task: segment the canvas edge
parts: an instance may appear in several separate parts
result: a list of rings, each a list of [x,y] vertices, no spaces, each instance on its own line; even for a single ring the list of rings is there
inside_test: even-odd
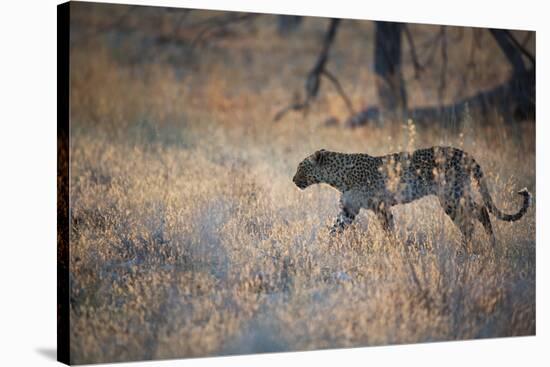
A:
[[[57,5],[57,361],[70,365],[70,326],[69,303],[69,205],[69,71],[69,56],[70,26],[69,22],[70,12],[70,3],[68,2]]]

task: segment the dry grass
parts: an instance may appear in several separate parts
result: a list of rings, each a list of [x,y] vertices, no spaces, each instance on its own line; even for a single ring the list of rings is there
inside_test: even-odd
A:
[[[92,38],[74,45],[71,57],[71,265],[71,358],[74,363],[117,361],[392,344],[535,334],[535,204],[521,221],[507,224],[493,219],[499,247],[497,254],[488,250],[488,240],[479,225],[476,229],[477,258],[457,255],[460,234],[432,197],[394,208],[398,231],[397,244],[387,240],[377,221],[362,211],[354,225],[340,237],[330,238],[327,228],[338,213],[338,193],[323,185],[300,191],[290,181],[299,160],[319,148],[376,155],[440,144],[459,145],[476,157],[484,169],[497,205],[511,212],[521,205],[515,192],[526,185],[536,198],[534,124],[506,126],[499,120],[480,122],[468,115],[459,135],[436,127],[415,129],[397,124],[351,130],[339,126],[325,127],[321,121],[331,114],[345,113],[345,108],[328,85],[309,116],[293,115],[274,125],[270,119],[292,94],[289,84],[298,88],[317,50],[314,46],[324,26],[322,19],[304,23],[306,40],[273,38],[273,21],[269,17],[264,26],[244,38],[225,39],[214,47],[201,50],[193,66],[174,67],[168,50],[152,61],[136,63],[121,58],[116,51],[136,42],[131,38],[112,49],[109,36]],[[349,71],[342,67],[342,75],[357,103],[374,94],[372,83],[351,87],[354,76],[365,82],[373,79],[366,70]],[[371,29],[355,24],[341,30],[351,35]],[[344,61],[344,46],[337,46],[334,69]],[[353,48],[346,57],[355,63],[358,52]],[[244,56],[251,59],[246,68],[238,67]],[[74,19],[83,21],[84,13],[74,12]],[[360,35],[348,40],[351,44],[360,44]],[[486,66],[486,76],[499,68]],[[484,64],[480,61],[477,72],[483,74]],[[271,48],[264,45],[269,36]]]

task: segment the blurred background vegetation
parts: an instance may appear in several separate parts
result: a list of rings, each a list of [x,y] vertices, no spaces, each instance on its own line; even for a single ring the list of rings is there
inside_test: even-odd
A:
[[[328,88],[334,88],[347,110],[332,117],[347,120],[347,126],[358,126],[369,123],[411,117],[418,122],[452,124],[462,119],[466,108],[483,116],[482,123],[495,116],[511,123],[535,119],[535,32],[382,22],[226,12],[153,7],[80,4],[73,14],[71,28],[71,44],[108,47],[117,62],[136,68],[154,64],[161,64],[173,71],[178,79],[184,81],[198,74],[209,73],[222,58],[224,67],[247,79],[223,89],[220,93],[229,94],[248,89],[252,92],[270,87],[276,80],[287,79],[294,83],[285,83],[291,108],[304,110]],[[273,109],[284,104],[284,100],[274,100]],[[254,64],[262,64],[262,72],[250,67]],[[268,52],[270,61],[263,60]]]

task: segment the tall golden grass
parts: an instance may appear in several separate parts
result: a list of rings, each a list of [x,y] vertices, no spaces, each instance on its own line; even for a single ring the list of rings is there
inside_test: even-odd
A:
[[[272,40],[273,48],[254,53],[269,32],[261,28],[248,39],[227,40],[220,47],[233,59],[249,51],[253,60],[245,69],[205,51],[204,63],[182,76],[165,61],[129,63],[117,59],[117,55],[100,36],[73,46],[71,54],[71,233],[70,275],[71,295],[71,358],[74,363],[104,362],[274,351],[303,350],[525,335],[535,334],[535,156],[534,124],[528,123],[512,127],[499,120],[481,121],[467,115],[458,134],[439,128],[394,123],[351,130],[322,124],[325,117],[345,112],[345,107],[328,85],[308,116],[293,113],[277,124],[271,118],[292,93],[288,88],[316,53],[313,36],[309,42]],[[534,196],[534,205],[520,222],[506,223],[493,219],[499,250],[490,252],[488,238],[478,224],[475,233],[476,256],[459,255],[460,234],[433,197],[393,208],[398,233],[395,242],[388,239],[375,219],[364,210],[342,236],[330,237],[327,230],[338,212],[338,193],[324,185],[298,191],[291,179],[298,162],[318,148],[378,155],[440,144],[453,145],[470,152],[483,168],[496,204],[504,210],[515,211],[521,204],[515,192],[526,185]],[[273,49],[297,57],[286,64],[272,62]],[[374,92],[368,83],[363,91],[351,92],[357,101]],[[323,29],[322,20],[312,20],[307,32]],[[358,66],[356,74],[368,81],[374,77]]]

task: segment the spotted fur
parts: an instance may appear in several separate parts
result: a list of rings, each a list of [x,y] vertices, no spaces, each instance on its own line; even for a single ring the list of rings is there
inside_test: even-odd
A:
[[[293,182],[302,190],[313,184],[326,183],[341,192],[341,210],[330,233],[341,232],[352,223],[361,208],[373,211],[386,231],[393,232],[394,226],[391,207],[398,204],[405,204],[429,195],[437,196],[443,209],[462,232],[464,245],[471,243],[475,219],[479,220],[490,237],[494,246],[495,238],[488,212],[503,221],[517,221],[526,213],[531,201],[531,194],[525,189],[518,192],[523,198],[523,205],[516,214],[504,214],[495,205],[490,195],[480,166],[472,157],[462,150],[450,147],[432,147],[411,152],[402,152],[377,157],[366,154],[349,154],[319,150],[299,163]],[[472,178],[478,185],[483,203],[478,203],[474,200],[471,185]]]

